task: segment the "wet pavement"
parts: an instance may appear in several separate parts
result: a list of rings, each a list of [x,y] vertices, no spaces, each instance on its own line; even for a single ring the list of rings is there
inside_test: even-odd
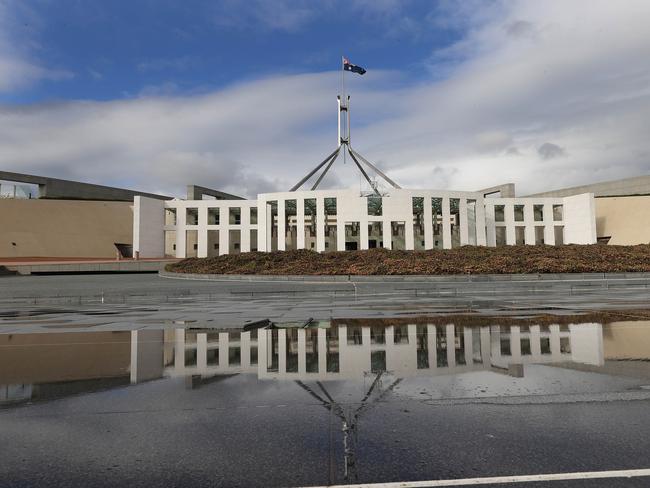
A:
[[[381,320],[357,319],[274,321],[244,328],[219,327],[219,316],[194,322],[181,319],[159,321],[157,308],[129,309],[106,305],[90,312],[74,308],[17,315],[8,310],[0,317],[0,486],[226,486],[293,487],[601,471],[650,469],[650,322],[625,316],[600,322],[581,320],[580,316],[511,317],[433,316],[429,318]],[[649,486],[650,477],[524,483],[525,487]]]

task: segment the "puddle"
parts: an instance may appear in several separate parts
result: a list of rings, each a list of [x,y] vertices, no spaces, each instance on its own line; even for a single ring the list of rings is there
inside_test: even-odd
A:
[[[26,449],[35,449],[33,462],[55,462],[59,451],[69,453],[92,440],[103,439],[74,455],[94,471],[102,462],[105,442],[118,471],[137,472],[150,456],[191,455],[189,463],[201,480],[210,479],[212,462],[224,473],[223,486],[294,486],[430,475],[431,463],[411,449],[427,450],[424,431],[452,428],[491,443],[512,435],[510,423],[536,428],[515,415],[491,410],[483,423],[465,410],[470,402],[486,403],[479,408],[510,401],[517,405],[552,404],[556,415],[573,402],[588,404],[650,399],[650,321],[589,322],[570,323],[568,319],[507,319],[505,324],[487,324],[485,318],[470,316],[446,323],[440,318],[415,322],[355,319],[330,321],[302,320],[284,324],[261,319],[240,329],[204,327],[191,320],[175,319],[163,328],[0,334],[0,424],[7,439],[22,448],[8,456],[16,462]],[[255,483],[247,483],[245,471],[289,457],[310,465],[288,480],[282,471],[269,471]],[[391,459],[415,458],[411,472],[392,465]],[[553,422],[576,424],[563,429],[580,427],[580,418],[564,415]],[[75,465],[62,470],[60,481],[66,485],[75,469]],[[536,411],[530,420],[546,422],[548,413]],[[391,475],[379,476],[378,466],[392,466]],[[11,471],[16,481],[24,475]],[[152,482],[163,482],[151,472]],[[184,484],[172,476],[172,484]]]

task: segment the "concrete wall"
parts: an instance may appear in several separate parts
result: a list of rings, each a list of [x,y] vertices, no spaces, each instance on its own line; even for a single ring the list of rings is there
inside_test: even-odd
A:
[[[133,254],[135,258],[137,252],[140,258],[156,258],[164,256],[164,202],[161,200],[138,196],[134,197],[133,212]]]
[[[609,181],[556,190],[530,195],[532,197],[563,197],[576,195],[586,193],[593,193],[596,197],[607,196],[614,196],[637,195],[650,194],[650,176],[638,176],[635,177]]]
[[[595,244],[597,241],[594,198],[593,194],[582,194],[563,198],[564,212],[564,231],[565,243],[582,244]]]
[[[604,197],[595,199],[596,224],[598,237],[612,236],[608,244],[617,245],[650,244],[650,196],[627,196],[625,197]]]
[[[110,202],[63,200],[46,200],[0,199],[0,257],[6,258],[33,257],[116,257],[115,243],[132,244],[133,221],[132,204],[127,202]]]

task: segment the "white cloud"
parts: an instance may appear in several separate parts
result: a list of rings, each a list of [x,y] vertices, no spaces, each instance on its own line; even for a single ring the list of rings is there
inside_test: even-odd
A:
[[[352,98],[353,142],[357,150],[389,171],[389,175],[406,187],[474,189],[509,181],[517,183],[520,194],[650,172],[650,138],[646,135],[650,111],[650,66],[647,62],[650,38],[645,19],[650,18],[650,2],[630,0],[615,7],[610,1],[551,1],[490,4],[490,8],[463,9],[464,19],[447,18],[437,22],[463,22],[469,33],[457,44],[432,60],[453,59],[445,78],[408,87],[394,81],[398,75],[371,71],[363,77],[349,77]],[[0,109],[0,168],[66,177],[181,195],[188,182],[248,195],[290,187],[332,150],[336,137],[334,96],[338,85],[336,72],[271,78],[241,84],[216,92],[192,96],[150,96],[111,102],[75,102]],[[336,165],[336,171],[324,184],[359,184],[351,162]],[[543,158],[538,151],[548,143],[560,148],[562,157]]]

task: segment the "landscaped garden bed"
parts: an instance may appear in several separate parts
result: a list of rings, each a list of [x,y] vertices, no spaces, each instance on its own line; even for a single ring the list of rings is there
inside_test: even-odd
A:
[[[189,258],[166,266],[167,271],[182,273],[209,274],[308,275],[429,275],[484,274],[559,273],[575,273],[650,272],[650,245],[623,246],[585,245],[545,246],[464,247],[447,250],[409,251],[397,251],[381,249],[320,253],[308,250],[265,252],[254,252],[208,258]]]

